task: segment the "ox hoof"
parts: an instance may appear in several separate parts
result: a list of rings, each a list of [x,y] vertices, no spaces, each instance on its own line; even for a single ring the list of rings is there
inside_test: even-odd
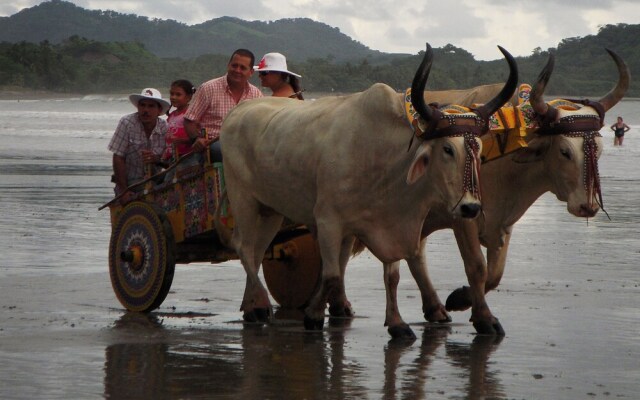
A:
[[[351,307],[347,304],[348,305],[330,305],[329,309],[329,313],[331,317],[333,317],[350,318],[354,316],[354,313]]]
[[[486,321],[478,322],[474,322],[473,325],[479,335],[486,335],[505,336],[505,332],[500,323],[496,318],[494,324]]]
[[[424,317],[426,321],[434,323],[448,323],[452,322],[452,318],[446,311],[442,305],[437,306],[432,308],[428,310],[424,311]]]
[[[445,304],[446,311],[464,311],[470,308],[472,304],[470,293],[470,289],[467,285],[462,287],[454,290],[448,297]]]
[[[406,324],[401,324],[403,325],[393,326],[388,328],[388,332],[392,337],[394,339],[410,340],[414,340],[417,338],[412,329]]]
[[[243,313],[243,321],[251,323],[268,323],[270,316],[270,310],[267,308],[256,308],[251,311]]]
[[[320,331],[323,329],[324,323],[324,318],[318,320],[314,319],[311,318],[305,315],[304,320],[304,326],[306,330],[311,331]]]

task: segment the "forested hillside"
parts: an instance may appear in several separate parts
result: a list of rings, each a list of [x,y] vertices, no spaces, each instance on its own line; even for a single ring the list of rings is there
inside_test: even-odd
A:
[[[271,22],[255,21],[246,21],[230,17],[217,18],[201,24],[191,26],[171,20],[150,19],[146,17],[109,11],[87,10],[66,1],[54,0],[23,10],[13,16],[0,18],[0,42],[22,42],[39,43],[45,40],[52,44],[59,44],[73,35],[101,42],[139,42],[150,52],[161,58],[192,58],[207,54],[228,54],[239,47],[249,48],[257,54],[273,51],[273,44],[277,43],[279,49],[295,60],[304,61],[312,57],[330,57],[337,61],[357,60],[367,57],[377,58],[384,55],[355,41],[335,28],[306,18],[286,19]]]
[[[0,88],[31,89],[78,93],[121,92],[148,86],[166,88],[174,79],[185,78],[197,84],[216,76],[224,74],[229,55],[237,47],[249,47],[259,56],[268,50],[259,50],[271,34],[296,39],[282,42],[282,52],[301,55],[304,49],[294,47],[310,32],[314,42],[324,50],[300,58],[290,57],[290,69],[303,75],[303,86],[309,91],[327,91],[349,92],[362,90],[376,82],[385,82],[400,91],[409,86],[422,55],[385,54],[374,52],[326,25],[308,20],[283,20],[270,23],[256,21],[248,22],[226,17],[214,20],[192,27],[172,21],[152,21],[142,17],[99,11],[88,11],[63,1],[54,0],[0,20]],[[631,68],[632,81],[627,97],[640,97],[640,85],[633,80],[634,73],[640,69],[640,25],[619,24],[602,27],[597,35],[564,39],[553,49],[536,49],[531,56],[517,58],[521,82],[533,82],[552,51],[556,54],[556,66],[547,94],[594,97],[603,95],[612,88],[617,79],[617,70],[604,48],[615,50]],[[428,87],[433,90],[460,88],[506,80],[508,69],[504,60],[478,61],[466,50],[448,45],[435,50],[434,65]],[[156,37],[166,30],[183,31],[187,37],[205,32],[217,38],[205,42],[208,47],[221,46],[221,50],[214,50],[195,56],[163,56],[149,43],[132,39],[138,37]],[[346,59],[335,55],[344,50],[353,57]],[[85,26],[87,35],[76,33],[79,25]],[[49,14],[53,10],[64,10],[65,15]],[[230,37],[243,38],[246,42],[231,41]],[[106,28],[105,16],[113,21]],[[26,27],[41,26],[37,32]],[[167,52],[170,46],[169,42],[162,44]],[[62,29],[67,24],[75,28]],[[308,24],[302,29],[300,23]]]

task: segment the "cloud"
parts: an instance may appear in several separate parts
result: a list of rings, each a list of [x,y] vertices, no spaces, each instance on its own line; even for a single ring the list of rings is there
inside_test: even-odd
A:
[[[481,60],[491,60],[502,58],[495,46],[501,45],[517,56],[527,56],[537,47],[544,49],[557,46],[562,39],[597,34],[599,28],[607,24],[628,23],[639,24],[640,4],[637,0],[590,0],[572,1],[542,0],[523,2],[508,0],[424,0],[411,2],[356,0],[69,0],[74,4],[87,9],[113,10],[121,13],[142,15],[150,18],[171,19],[191,25],[224,16],[230,16],[248,20],[272,21],[277,19],[306,17],[340,29],[340,31],[372,49],[389,52],[414,54],[423,49],[426,41],[436,48],[449,43],[465,49]],[[21,9],[39,4],[42,0],[0,0],[0,15],[13,15]]]

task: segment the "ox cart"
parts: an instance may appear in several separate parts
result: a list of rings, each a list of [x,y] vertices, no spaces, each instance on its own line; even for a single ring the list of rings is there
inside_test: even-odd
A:
[[[109,207],[112,230],[110,240],[108,257],[111,283],[117,298],[128,311],[150,312],[161,305],[170,290],[176,265],[198,262],[220,263],[238,258],[236,253],[224,245],[216,228],[216,218],[221,228],[233,230],[233,217],[224,195],[224,178],[222,172],[222,163],[213,163],[207,153],[204,162],[185,167],[183,162],[195,154],[186,154],[167,169],[153,176],[148,172],[145,180],[128,188],[138,193],[136,199],[122,206],[118,196],[99,209]],[[321,269],[321,260],[317,244],[306,227],[286,221],[267,250],[263,262],[263,272],[267,287],[276,302],[286,308],[303,307],[315,289]]]
[[[225,246],[216,227],[216,222],[228,232],[233,229],[233,217],[224,192],[225,184],[221,163],[212,162],[208,153],[203,163],[182,167],[183,162],[195,154],[186,154],[165,170],[153,176],[148,172],[145,180],[128,188],[139,193],[135,200],[123,206],[117,197],[99,208],[110,208],[112,230],[109,248],[109,267],[112,286],[117,298],[125,308],[131,311],[149,312],[160,306],[170,290],[176,265],[198,262],[220,263],[240,258],[233,250]],[[321,272],[321,258],[317,243],[305,226],[286,221],[268,248],[262,263],[265,281],[272,298],[283,308],[299,308],[305,306],[318,285]],[[482,136],[483,144],[482,162],[486,162],[526,146],[526,131],[531,123],[530,112],[516,110],[515,106],[507,105],[490,117],[490,130]],[[468,111],[465,107],[443,106],[450,113]]]

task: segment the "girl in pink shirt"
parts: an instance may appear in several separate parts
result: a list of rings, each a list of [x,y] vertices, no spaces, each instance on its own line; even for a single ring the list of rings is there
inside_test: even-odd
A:
[[[166,136],[166,149],[163,157],[163,161],[168,162],[174,162],[177,158],[173,153],[175,142],[175,149],[180,157],[191,151],[191,142],[184,128],[184,117],[192,97],[195,92],[195,88],[189,80],[177,80],[171,83],[170,92],[170,101],[175,110],[169,113],[167,118],[168,128]]]

